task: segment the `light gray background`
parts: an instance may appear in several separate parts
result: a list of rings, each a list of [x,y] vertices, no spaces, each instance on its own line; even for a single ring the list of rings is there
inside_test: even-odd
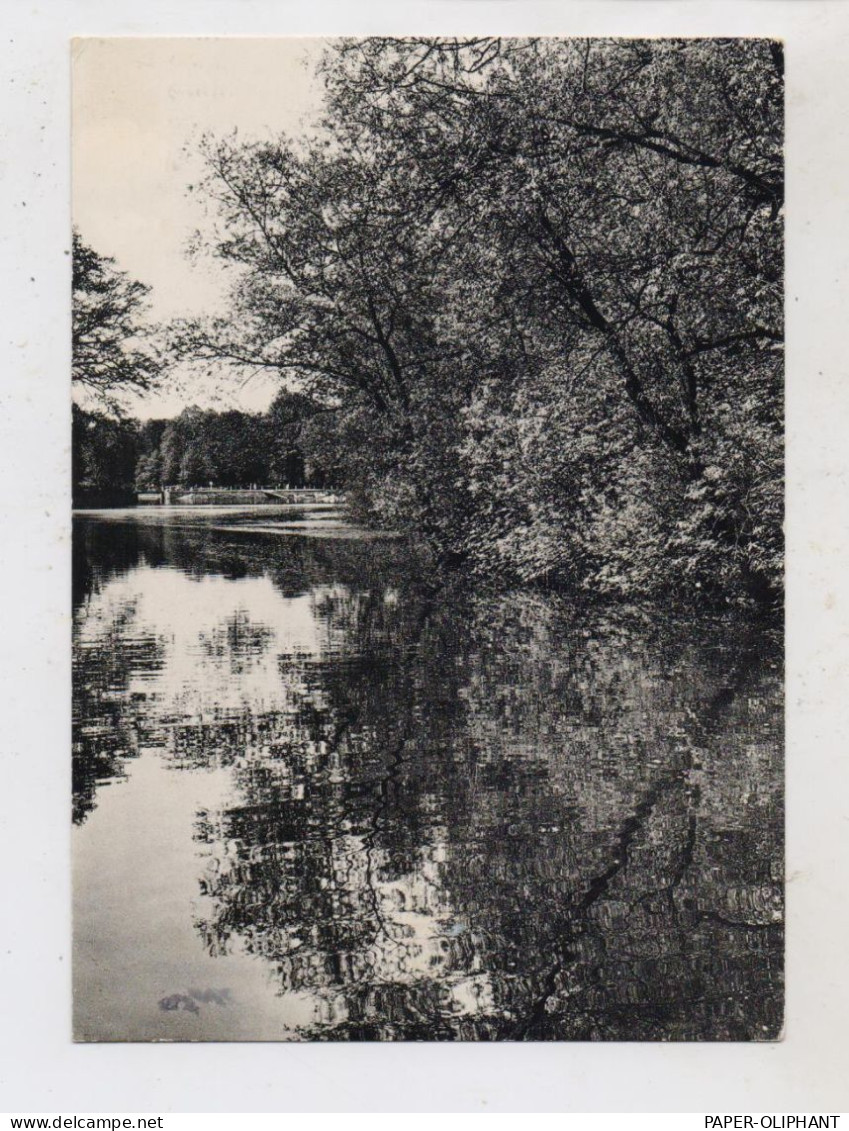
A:
[[[846,1076],[849,1010],[849,928],[847,756],[849,685],[849,496],[848,231],[849,191],[849,7],[841,0],[734,0],[726,3],[626,0],[433,0],[429,3],[282,3],[278,0],[68,0],[37,4],[7,0],[0,10],[2,49],[0,117],[1,280],[0,450],[2,609],[0,636],[0,821],[0,1109],[9,1112],[326,1111],[834,1111],[849,1108]],[[786,38],[788,119],[788,641],[788,896],[790,917],[786,1038],[775,1045],[227,1045],[73,1046],[70,1040],[69,899],[69,572],[69,40],[76,35],[357,35],[374,34],[766,35]]]

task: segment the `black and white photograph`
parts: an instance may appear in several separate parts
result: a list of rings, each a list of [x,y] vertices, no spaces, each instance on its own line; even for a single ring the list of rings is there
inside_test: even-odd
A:
[[[73,1038],[79,1042],[775,1042],[784,1029],[784,47],[773,38],[478,37],[347,38],[76,38],[73,56],[72,396],[73,562]]]

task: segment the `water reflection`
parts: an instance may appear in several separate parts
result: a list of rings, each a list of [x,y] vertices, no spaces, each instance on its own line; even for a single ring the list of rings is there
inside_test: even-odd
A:
[[[77,1033],[85,1039],[120,1037],[347,1039],[751,1039],[776,1036],[781,1026],[781,658],[775,633],[728,617],[695,623],[634,609],[605,614],[576,609],[563,597],[517,593],[486,595],[433,592],[396,542],[252,535],[207,522],[160,525],[143,515],[135,521],[79,520],[75,631],[75,815],[78,822]],[[171,902],[170,934],[144,947],[129,984],[108,976],[124,963],[120,940],[147,914],[149,898]],[[171,861],[167,873],[141,883],[132,877],[141,857]],[[126,866],[100,875],[107,847],[123,837]],[[117,831],[119,806],[145,817],[142,833]],[[190,988],[204,978],[224,994],[223,970],[234,981],[220,1002]],[[185,982],[166,985],[166,967]]]

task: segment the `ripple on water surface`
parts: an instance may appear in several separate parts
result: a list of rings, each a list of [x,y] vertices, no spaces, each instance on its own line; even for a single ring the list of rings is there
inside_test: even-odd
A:
[[[74,700],[75,1032],[79,1040],[354,1039],[758,1039],[778,1035],[782,1000],[782,696],[780,639],[773,629],[728,617],[681,618],[648,610],[578,611],[561,596],[522,593],[436,595],[399,540],[360,538],[338,512],[266,507],[226,514],[212,507],[176,514],[127,512],[80,516],[75,531]]]

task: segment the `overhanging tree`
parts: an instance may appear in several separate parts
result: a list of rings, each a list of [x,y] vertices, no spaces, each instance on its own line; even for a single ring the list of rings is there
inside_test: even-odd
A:
[[[782,266],[780,50],[766,41],[371,40],[341,42],[323,64],[329,94],[323,135],[304,145],[208,143],[206,192],[219,206],[216,254],[243,268],[231,318],[215,326],[182,328],[182,345],[197,355],[274,369],[338,411],[335,420],[354,423],[369,465],[352,458],[350,470],[376,502],[394,500],[394,520],[420,528],[443,552],[516,567],[526,579],[559,571],[565,558],[601,586],[649,585],[664,560],[666,581],[719,580],[742,568],[775,577],[780,555]],[[532,422],[548,418],[553,436]]]

